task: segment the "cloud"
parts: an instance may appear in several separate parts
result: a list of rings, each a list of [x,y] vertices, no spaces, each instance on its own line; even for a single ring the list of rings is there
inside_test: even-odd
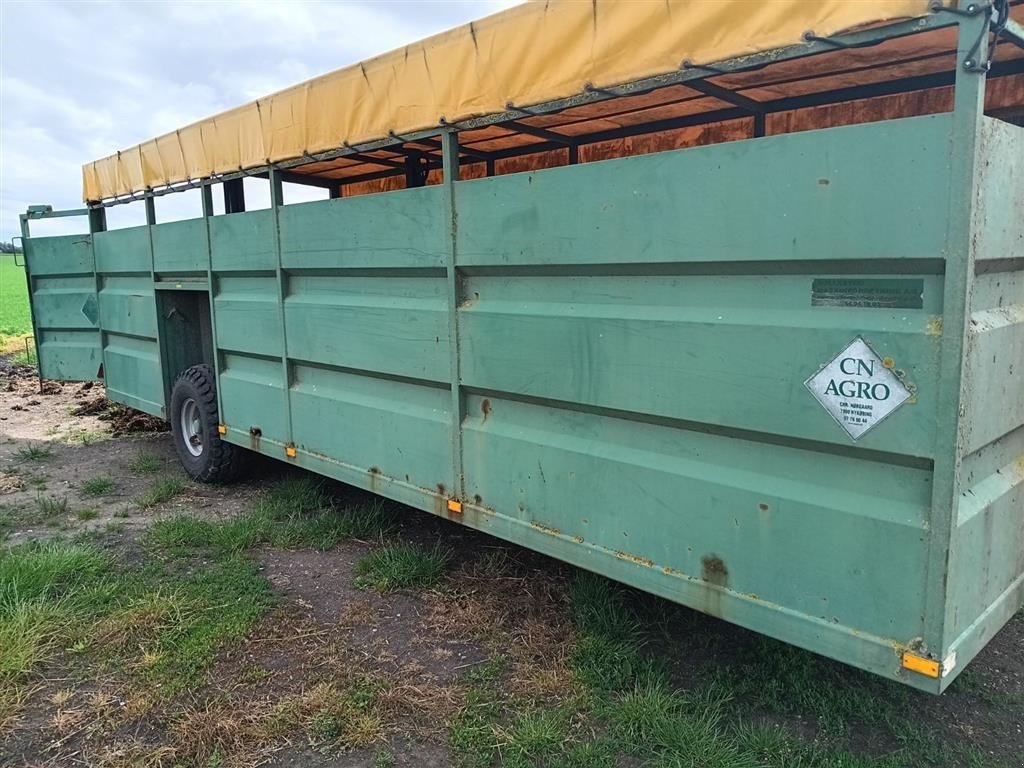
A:
[[[249,0],[213,2],[29,2],[6,0],[0,3],[0,240],[19,234],[18,216],[29,204],[48,203],[59,209],[81,207],[81,166],[87,162],[309,78],[392,49],[515,4],[510,0],[475,2],[397,0],[389,2],[284,2]],[[158,220],[194,216],[197,203],[186,195],[170,195],[157,201]],[[110,209],[112,225],[142,223],[139,204]],[[74,219],[47,228],[48,233],[68,226],[81,230]]]

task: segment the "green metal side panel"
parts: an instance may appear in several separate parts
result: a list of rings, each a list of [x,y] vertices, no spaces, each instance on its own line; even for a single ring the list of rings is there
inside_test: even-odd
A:
[[[208,251],[206,221],[201,218],[168,223],[153,227],[152,231],[154,272],[158,275],[199,276],[205,277],[208,266]]]
[[[443,190],[439,187],[428,187],[377,195],[356,197],[341,202],[334,200],[287,206],[280,209],[281,261],[284,269],[355,268],[382,269],[444,269],[450,244],[450,229],[445,225]]]
[[[943,269],[950,119],[944,115],[792,135],[456,184],[459,262],[466,274],[459,323],[462,384],[468,388],[464,442],[466,493],[491,514],[550,536],[556,553],[581,544],[589,547],[588,567],[629,580],[715,615],[897,677],[899,649],[923,634],[937,404],[938,330],[943,312]],[[804,381],[859,335],[917,387],[917,397],[854,444],[804,387]],[[918,303],[898,307],[814,305],[815,280],[896,281],[919,288]]]
[[[83,381],[97,379],[102,362],[92,239],[88,234],[67,236],[27,238],[24,242],[27,272],[32,299],[33,321],[41,376],[46,379]]]
[[[164,390],[158,339],[156,306],[153,283],[150,227],[142,226],[97,233],[93,235],[95,246],[100,320],[103,333],[104,369],[108,398],[157,416],[164,416]]]
[[[222,404],[221,419],[254,448],[285,444],[290,440],[287,415],[287,402],[281,359],[283,352],[280,297],[275,272],[278,264],[275,214],[274,210],[260,210],[209,218],[210,260],[213,277],[213,310],[216,332],[214,343],[219,359],[219,394]]]
[[[967,663],[1017,610],[1024,606],[1024,129],[1001,121],[984,118],[979,136],[977,198],[973,218],[973,268],[964,362],[964,398],[960,425],[961,489],[950,545],[943,656],[956,654],[958,667]]]
[[[844,260],[937,259],[945,256],[945,228],[937,225],[937,209],[946,206],[941,193],[949,186],[948,167],[949,115],[938,115],[729,143],[677,153],[661,153],[534,173],[527,173],[463,182],[458,200],[460,266],[478,266],[661,263],[769,262],[794,268],[799,261]]]
[[[217,347],[221,356],[220,391],[230,438],[278,457],[293,438],[303,454],[374,482],[377,477],[401,482],[406,487],[437,495],[439,486],[453,486],[449,446],[451,440],[449,317],[444,278],[451,237],[444,218],[446,199],[437,189],[418,189],[364,199],[336,200],[283,207],[275,211],[263,211],[212,218],[210,224]],[[274,244],[275,225],[280,229],[280,278]],[[283,358],[287,347],[289,386],[285,392]]]
[[[937,429],[950,415],[935,398],[944,312],[951,117],[940,115],[791,135],[454,184],[454,201],[440,187],[290,206],[210,219],[223,410],[230,440],[278,457],[294,442],[298,464],[485,530],[748,627],[899,679],[899,651],[925,635]],[[913,400],[855,443],[813,399],[803,382],[860,335],[917,391]],[[819,281],[843,281],[909,291],[903,304],[816,300]],[[458,270],[455,301],[449,291],[453,257]],[[464,502],[461,515],[447,512],[452,496]],[[458,425],[462,447],[451,458]]]
[[[239,271],[247,272],[258,271],[273,272],[277,264],[275,245],[276,237],[274,212],[270,209],[212,217],[209,221],[209,231],[212,265],[214,272]],[[168,225],[157,225],[161,228]]]

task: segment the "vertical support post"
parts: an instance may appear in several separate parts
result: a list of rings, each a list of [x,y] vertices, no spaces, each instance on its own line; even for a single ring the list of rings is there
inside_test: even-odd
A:
[[[212,268],[212,244],[211,221],[214,215],[212,184],[204,183],[201,188],[202,213],[204,221],[206,260],[207,291],[209,306],[211,345],[211,359],[214,375],[219,421],[223,424],[223,404],[220,383],[221,357],[217,343],[216,296],[218,291],[216,277]]]
[[[485,173],[487,177],[493,177],[495,174],[495,161],[493,157],[488,157],[485,162]]]
[[[991,16],[986,5],[977,14],[959,18],[954,99],[950,140],[951,149],[947,215],[947,241],[937,398],[939,419],[934,455],[932,506],[927,578],[925,640],[928,651],[940,661],[945,657],[954,638],[948,636],[947,579],[954,552],[955,523],[960,489],[961,446],[959,436],[960,405],[964,395],[963,367],[970,312],[970,297],[974,267],[972,235],[976,181],[978,138],[984,109],[985,71],[977,65],[988,60],[988,35]]]
[[[201,187],[201,196],[202,214],[205,219],[213,216],[213,206],[212,189],[209,183],[204,183]]]
[[[575,143],[571,143],[568,148],[568,161],[570,165],[574,165],[579,163],[579,145]]]
[[[456,197],[456,187],[459,177],[459,153],[458,134],[453,130],[447,130],[441,135],[442,145],[443,179],[446,201],[446,212],[449,224],[450,244],[446,267],[447,293],[449,316],[450,383],[451,391],[451,438],[453,487],[448,496],[461,501],[465,495],[465,487],[463,465],[462,430],[465,407],[461,386],[458,316],[461,290],[457,264],[457,231],[458,223]]]
[[[753,117],[753,138],[765,137],[766,133],[766,114],[763,112],[756,112]]]
[[[405,182],[406,188],[416,188],[425,186],[427,181],[428,171],[423,162],[423,154],[414,150],[409,150],[406,155],[405,162]]]
[[[89,230],[91,235],[97,232],[102,232],[107,230],[106,209],[102,207],[98,206],[89,208]]]
[[[31,264],[29,256],[30,227],[28,215],[23,213],[19,217],[26,284],[33,332],[33,338],[36,345],[37,357],[37,375],[41,394],[43,378],[42,371],[42,360],[39,354],[39,337],[33,298],[33,283],[31,275]],[[90,225],[92,221],[92,210],[90,210]]]
[[[243,178],[227,180],[223,182],[224,206],[226,214],[244,212],[245,210],[245,203]]]
[[[286,433],[283,437],[285,458],[294,459],[296,452],[293,433],[290,393],[292,381],[292,374],[288,351],[285,312],[285,298],[287,294],[287,276],[282,266],[280,224],[280,209],[283,204],[283,184],[280,170],[272,167],[269,172],[271,208],[273,213],[276,260],[277,299],[279,316],[281,341],[281,357],[284,405],[285,427]]]
[[[329,199],[338,199],[342,198],[342,187],[340,183],[337,184],[329,188]]]
[[[95,245],[95,235],[107,231],[106,209],[101,206],[89,207],[88,219],[90,238],[89,248],[93,259],[94,291],[96,295],[97,305],[100,299],[100,294],[102,287],[102,282],[98,268]],[[100,358],[101,362],[97,372],[97,379],[101,371],[105,380],[105,351],[107,344],[107,339],[101,323],[97,320],[97,327],[99,334]],[[42,381],[42,369],[40,360],[39,368],[40,372],[40,381]]]
[[[161,415],[167,419],[170,400],[173,378],[180,372],[164,370],[169,365],[161,334],[161,323],[158,318],[155,327],[155,341],[158,352],[156,356],[159,380],[163,383],[163,401],[161,405]],[[144,197],[145,213],[149,246],[150,266],[150,283],[151,299],[159,314],[159,303],[156,291],[156,283],[154,229],[156,225],[155,204],[155,197],[151,194]]]

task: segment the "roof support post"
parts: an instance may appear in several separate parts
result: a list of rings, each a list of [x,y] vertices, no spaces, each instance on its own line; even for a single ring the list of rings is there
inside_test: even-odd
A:
[[[406,155],[404,166],[406,188],[413,188],[422,187],[426,185],[429,168],[422,153],[415,150],[410,150]]]
[[[88,212],[89,224],[89,229],[90,233],[102,232],[107,230],[106,213],[105,207],[90,207]]]
[[[202,214],[204,218],[208,218],[214,215],[213,208],[212,187],[208,182],[201,185],[201,192]]]
[[[152,226],[156,224],[155,203],[155,199],[151,194],[144,199],[146,222],[148,226]]]
[[[225,213],[236,213],[245,211],[245,200],[243,182],[243,178],[237,178],[224,181],[223,185],[224,203]]]
[[[277,287],[277,300],[281,342],[280,355],[283,389],[284,428],[285,432],[281,437],[283,444],[281,451],[286,459],[293,460],[296,456],[290,398],[292,378],[292,369],[288,352],[285,305],[285,300],[288,290],[288,278],[282,265],[281,231],[280,226],[280,210],[284,203],[282,172],[277,167],[271,167],[269,171],[270,196],[274,225],[274,246],[276,258],[275,275]]]
[[[441,145],[443,165],[443,179],[446,201],[445,213],[448,218],[450,242],[447,257],[446,271],[449,329],[451,408],[450,427],[451,431],[452,475],[453,486],[448,495],[450,500],[462,502],[465,494],[463,467],[462,428],[465,410],[465,404],[461,384],[459,349],[459,308],[462,290],[457,264],[457,224],[456,188],[459,177],[460,149],[458,143],[458,133],[453,130],[447,130],[442,133]]]
[[[214,381],[219,383],[219,375],[223,366],[220,352],[217,342],[218,337],[215,301],[217,294],[217,279],[212,266],[212,240],[210,230],[214,214],[212,182],[206,181],[201,187],[202,212],[204,221],[204,229],[206,265],[207,295],[211,332],[212,359],[211,361],[214,373]],[[219,414],[223,417],[224,411],[221,393],[221,387],[215,387]]]
[[[1007,19],[1004,27],[1000,33],[1000,36],[1021,48],[1024,48],[1024,25],[1017,22],[1012,19]]]

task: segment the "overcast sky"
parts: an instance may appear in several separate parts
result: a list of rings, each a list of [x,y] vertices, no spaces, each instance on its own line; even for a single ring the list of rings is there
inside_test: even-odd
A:
[[[18,216],[29,204],[46,203],[58,208],[80,208],[82,164],[293,84],[513,5],[513,0],[333,2],[262,2],[255,0],[208,2],[51,2],[0,0],[0,240],[19,234]],[[158,222],[199,215],[197,193],[184,193],[157,199]],[[111,226],[145,223],[141,203],[113,208],[108,214]],[[70,221],[55,221],[32,229],[37,234],[55,233]]]

